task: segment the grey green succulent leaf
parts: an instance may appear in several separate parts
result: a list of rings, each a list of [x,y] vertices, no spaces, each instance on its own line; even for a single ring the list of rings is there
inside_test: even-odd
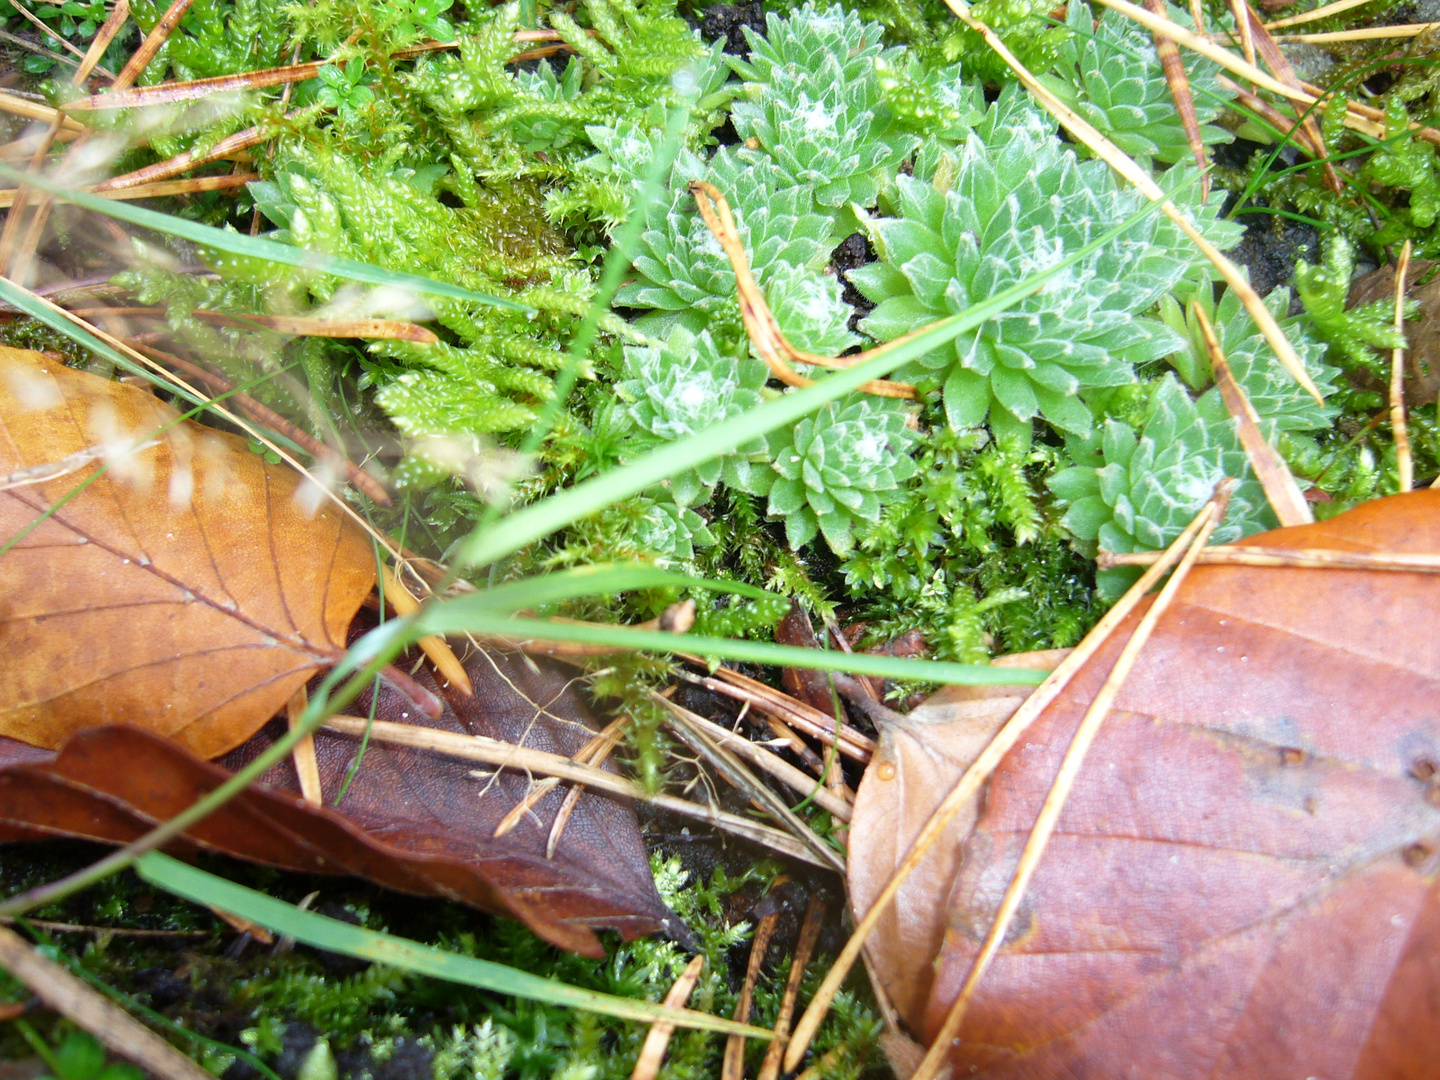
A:
[[[1004,91],[983,124],[935,172],[933,182],[903,176],[898,179],[897,216],[867,223],[881,260],[848,273],[849,279],[877,305],[860,327],[879,341],[892,340],[938,318],[957,313],[1054,264],[1139,211],[1142,197],[1121,187],[1103,162],[1081,160],[1055,137],[1055,127],[1013,87]],[[989,421],[999,434],[1026,440],[1036,416],[1065,432],[1084,435],[1092,425],[1091,413],[1077,396],[1081,390],[1130,383],[1135,364],[1159,359],[1181,344],[1170,328],[1144,314],[1196,264],[1197,254],[1178,228],[1153,214],[1070,267],[1035,294],[946,347],[928,354],[896,377],[940,386],[950,425],[961,428]],[[1223,248],[1238,238],[1238,229],[1215,221],[1215,208],[1190,206],[1196,221]],[[1190,186],[1179,183],[1174,198],[1183,203]]]
[[[1047,481],[1051,490],[1067,508],[1062,522],[1091,555],[1098,549],[1119,553],[1163,548],[1175,539],[1214,492],[1219,481],[1227,477],[1239,480],[1224,521],[1214,532],[1212,543],[1225,543],[1275,526],[1276,522],[1236,436],[1233,422],[1214,407],[1219,402],[1194,402],[1173,375],[1165,375],[1154,388],[1141,431],[1111,418],[1090,438],[1069,440],[1068,447],[1075,466],[1058,471]],[[1133,574],[1102,575],[1101,586],[1109,591]]]
[[[895,399],[856,395],[826,404],[791,428],[769,436],[770,476],[754,475],[745,490],[768,495],[768,515],[785,521],[788,544],[797,550],[821,532],[832,550],[843,559],[855,546],[853,531],[858,523],[878,521],[883,507],[900,492],[902,483],[914,477],[917,468],[909,453],[921,436],[911,426],[907,407]]]
[[[642,434],[633,444],[637,452],[690,436],[758,406],[768,373],[764,364],[746,355],[728,355],[719,351],[707,330],[695,336],[682,326],[674,327],[663,345],[625,347],[622,378],[614,387],[632,421]],[[762,453],[764,445],[759,440],[730,454],[714,458],[668,481],[671,498],[682,507],[706,501],[721,478],[738,487],[742,481],[741,458]]]
[[[1149,32],[1131,20],[1106,11],[1097,26],[1089,4],[1077,0],[1069,5],[1066,23],[1071,32],[1062,50],[1054,73],[1043,78],[1046,85],[1129,155],[1169,163],[1192,159],[1193,154]],[[1234,137],[1225,129],[1210,122],[1220,114],[1229,95],[1220,89],[1217,64],[1201,56],[1187,56],[1186,72],[1204,146],[1229,141]],[[1184,26],[1191,26],[1189,15],[1172,8],[1170,15]]]
[[[642,496],[635,500],[636,522],[633,537],[636,543],[651,553],[661,567],[685,569],[693,566],[696,547],[709,547],[716,541],[703,518],[692,509],[662,497]]]

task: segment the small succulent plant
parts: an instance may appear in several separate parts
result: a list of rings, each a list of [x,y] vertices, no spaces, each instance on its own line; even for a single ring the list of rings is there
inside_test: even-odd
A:
[[[807,188],[796,186],[782,171],[766,159],[750,161],[726,147],[707,163],[692,154],[683,155],[674,168],[667,200],[647,210],[647,226],[640,239],[634,261],[636,277],[620,288],[616,302],[632,308],[651,309],[636,322],[645,331],[662,337],[673,325],[684,325],[693,332],[729,323],[738,337],[739,311],[734,273],[723,250],[697,212],[687,186],[691,179],[704,179],[715,185],[730,203],[739,234],[760,287],[775,298],[770,301],[782,328],[796,346],[815,352],[842,351],[856,341],[844,328],[851,312],[841,298],[841,282],[822,272],[838,239],[831,219],[815,211]]]
[[[906,408],[895,399],[855,396],[825,405],[790,429],[771,434],[768,441],[770,464],[767,471],[753,473],[744,489],[769,496],[768,514],[784,521],[788,543],[796,550],[821,533],[837,556],[846,557],[854,547],[853,530],[857,523],[878,521],[883,506],[898,494],[902,483],[915,475],[916,465],[908,453],[920,437],[910,426]]]
[[[1276,525],[1257,481],[1253,478],[1233,425],[1217,396],[1209,395],[1195,403],[1172,375],[1166,375],[1154,386],[1141,431],[1111,418],[1090,438],[1070,440],[1068,448],[1077,465],[1057,472],[1049,481],[1050,488],[1067,508],[1063,522],[1091,556],[1097,548],[1113,552],[1160,549],[1174,540],[1213,493],[1219,480],[1228,477],[1241,480],[1231,499],[1225,520],[1215,531],[1212,543],[1224,543]],[[1101,590],[1112,592],[1131,575],[1120,573],[1100,577]]]
[[[1267,436],[1277,432],[1304,432],[1329,427],[1337,410],[1332,406],[1319,404],[1281,367],[1276,356],[1235,292],[1227,290],[1217,304],[1201,294],[1214,332],[1234,377],[1259,417]],[[1307,319],[1286,317],[1291,295],[1288,288],[1276,289],[1264,300],[1323,396],[1329,400],[1338,370],[1324,362],[1326,347],[1316,339]],[[1211,363],[1198,321],[1188,313],[1182,315],[1178,304],[1168,297],[1162,305],[1162,316],[1171,327],[1186,338],[1187,347],[1169,358],[1183,379],[1194,389],[1202,389],[1211,382]]]
[[[731,120],[739,136],[757,146],[796,184],[808,187],[817,205],[831,209],[874,205],[880,191],[919,142],[918,136],[900,126],[885,101],[876,61],[898,59],[899,49],[881,50],[882,28],[836,6],[820,11],[808,4],[788,19],[770,15],[764,39],[746,30],[753,49],[749,61],[730,59],[731,66],[745,81],[744,97],[733,104]]]
[[[1192,159],[1192,152],[1149,32],[1132,21],[1109,12],[1096,24],[1090,6],[1078,0],[1068,5],[1067,25],[1071,31],[1053,74],[1044,78],[1045,84],[1129,155],[1169,163]],[[1186,56],[1186,70],[1203,145],[1227,142],[1233,137],[1226,130],[1211,123],[1220,113],[1226,98],[1217,81],[1218,65],[1202,57]],[[1175,9],[1170,14],[1183,25],[1191,25],[1189,16]]]
[[[765,366],[754,358],[721,354],[707,331],[694,335],[681,326],[675,327],[663,346],[626,346],[622,378],[615,388],[639,434],[631,443],[636,450],[646,450],[699,432],[759,405],[767,374]],[[680,508],[705,501],[722,477],[732,486],[745,486],[752,466],[747,456],[764,450],[758,439],[755,444],[725,457],[713,459],[669,481],[671,496]]]
[[[1119,187],[1108,167],[1099,161],[1082,162],[1055,137],[1055,126],[1011,87],[955,155],[940,158],[930,179],[898,177],[898,214],[867,224],[881,261],[849,272],[849,279],[877,306],[860,327],[878,340],[892,340],[938,318],[956,313],[1052,265],[1137,212],[1141,197]],[[1084,435],[1093,421],[1078,392],[1132,382],[1134,364],[1162,358],[1181,343],[1171,330],[1144,314],[1194,266],[1196,256],[1174,225],[1154,214],[1073,265],[1038,292],[950,345],[926,355],[898,376],[939,388],[952,427],[974,426],[988,420],[998,435],[1028,441],[1036,416],[1065,432]],[[1239,231],[1215,222],[1213,208],[1193,211],[1205,230],[1224,245]]]

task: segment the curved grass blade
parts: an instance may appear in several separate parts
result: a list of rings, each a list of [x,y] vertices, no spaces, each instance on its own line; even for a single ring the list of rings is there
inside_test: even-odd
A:
[[[221,229],[73,189],[49,179],[0,165],[0,177],[19,185],[40,189],[55,198],[128,223],[186,239],[207,248],[330,274],[353,281],[391,287],[529,313],[534,308],[516,301],[470,290],[420,275],[388,270],[357,260],[327,255],[264,238]]]
[[[771,1031],[699,1012],[582,989],[489,961],[444,951],[407,939],[362,928],[306,910],[216,876],[158,852],[149,852],[136,861],[136,873],[149,883],[188,900],[234,913],[313,947],[495,992],[645,1023],[662,1021],[682,1027],[769,1039]]]
[[[884,678],[976,685],[1039,684],[1048,673],[1041,670],[996,667],[805,648],[752,641],[686,635],[611,625],[560,622],[523,618],[509,618],[467,602],[467,597],[432,605],[416,615],[407,635],[434,633],[466,633],[511,638],[585,643],[624,649],[670,652],[679,649],[708,656],[770,665],[811,668]]]

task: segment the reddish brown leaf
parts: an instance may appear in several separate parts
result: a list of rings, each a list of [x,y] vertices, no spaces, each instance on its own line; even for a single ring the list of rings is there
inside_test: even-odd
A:
[[[180,853],[196,846],[292,870],[357,875],[404,892],[447,897],[521,920],[554,944],[593,956],[604,955],[592,928],[614,928],[628,939],[663,929],[680,938],[688,935],[656,894],[633,810],[622,800],[585,791],[576,802],[552,858],[544,854],[551,824],[569,789],[563,785],[545,795],[513,830],[496,839],[495,826],[532,787],[529,776],[505,769],[477,778],[475,764],[423,750],[372,742],[338,810],[333,804],[358,749],[358,739],[323,729],[314,739],[327,808],[317,809],[303,802],[292,762],[276,767],[255,786],[188,832]],[[136,728],[108,726],[76,734],[58,754],[0,739],[0,840],[62,835],[124,842],[203,796],[285,731],[278,721],[215,764],[200,760],[173,742]],[[454,695],[441,719],[429,721],[401,694],[382,685],[376,718],[495,738],[571,756],[594,735],[592,715],[563,668],[510,653],[489,652],[473,655],[467,664],[477,695]],[[422,671],[420,682],[433,691],[435,683]]]
[[[1016,1077],[1433,1077],[1440,1048],[1440,706],[1440,576],[1419,573],[1204,566],[1196,568],[1159,624],[1092,749],[1005,945],[982,982],[949,1059],[957,1075]],[[924,898],[910,894],[899,915],[944,938],[937,965],[888,969],[902,987],[906,1020],[922,1039],[932,1034],[964,980],[1072,733],[1141,613],[1137,612],[1085,667],[1003,761],[965,833],[931,859],[960,864],[951,878],[939,867]],[[1426,491],[1373,502],[1327,522],[1278,530],[1248,542],[1271,547],[1407,552],[1440,551],[1440,492]],[[896,736],[915,737],[932,769],[905,797],[937,800],[959,775],[954,731],[930,735],[918,724]],[[912,756],[881,754],[867,772],[856,807],[854,835],[863,836],[882,787],[908,782]],[[852,847],[852,887],[860,853]]]
[[[142,389],[71,370],[39,354],[0,347],[0,543],[14,544],[0,555],[0,654],[4,654],[0,735],[55,749],[81,728],[116,723],[146,726],[207,757],[226,751],[246,740],[317,670],[337,658],[351,618],[375,581],[374,557],[368,539],[315,490],[311,499],[292,470],[269,465],[238,437],[177,420],[176,412]]]

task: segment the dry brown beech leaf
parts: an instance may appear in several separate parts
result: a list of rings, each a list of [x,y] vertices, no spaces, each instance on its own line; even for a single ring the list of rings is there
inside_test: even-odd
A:
[[[12,545],[0,555],[0,653],[6,658],[0,683],[0,735],[54,749],[82,728],[120,722],[168,736],[204,758],[224,752],[247,740],[315,671],[339,657],[351,618],[375,581],[375,562],[369,541],[309,481],[250,452],[244,439],[177,419],[176,411],[142,389],[75,371],[41,354],[0,347],[0,544]]]
[[[956,1076],[1054,1078],[1426,1078],[1440,1071],[1440,575],[1384,571],[1204,566],[1196,567],[1159,623],[1094,743],[1004,945],[980,984],[948,1059]],[[937,1029],[968,972],[1073,732],[1143,611],[1142,604],[1007,754],[977,805],[921,870],[871,951],[913,1034],[926,1041]],[[926,814],[1004,718],[972,705],[966,715],[915,717],[889,731],[859,790],[853,824],[851,883],[856,908],[865,908]],[[1328,521],[1250,537],[1244,545],[1398,553],[1440,551],[1440,491],[1428,490],[1371,502]],[[930,964],[904,951],[932,947]]]
[[[291,870],[356,875],[402,892],[443,897],[519,919],[552,944],[597,957],[605,955],[594,928],[612,928],[628,939],[661,930],[683,941],[690,936],[657,895],[634,810],[625,800],[588,791],[581,793],[550,857],[545,853],[551,828],[570,788],[562,784],[534,804],[516,827],[497,839],[496,826],[532,788],[532,778],[522,771],[482,766],[432,751],[371,741],[339,806],[336,800],[358,751],[359,739],[323,729],[314,738],[326,807],[318,809],[304,802],[290,758],[190,831],[171,849],[177,856],[201,848]],[[0,738],[0,841],[63,836],[118,842],[130,841],[208,793],[285,732],[284,721],[275,721],[217,763],[203,761],[174,743],[137,728],[110,726],[82,731],[57,754]],[[476,696],[447,693],[444,714],[432,721],[397,691],[382,683],[375,718],[462,734],[480,735],[571,757],[594,736],[594,719],[570,672],[552,661],[531,660],[516,653],[487,650],[466,658]],[[424,668],[416,676],[429,691],[443,693]]]

